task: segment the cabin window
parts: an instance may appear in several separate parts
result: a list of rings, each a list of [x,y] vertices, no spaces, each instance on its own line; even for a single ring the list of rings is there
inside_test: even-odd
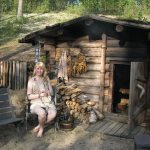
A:
[[[128,114],[128,110],[129,94],[130,78],[130,65],[128,64],[114,64],[113,69],[114,67],[113,72],[113,92],[112,99],[113,97],[112,104],[112,112],[115,113],[127,115]]]

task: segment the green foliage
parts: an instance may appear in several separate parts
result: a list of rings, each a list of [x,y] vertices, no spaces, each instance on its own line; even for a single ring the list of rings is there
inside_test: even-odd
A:
[[[100,9],[101,4],[101,0],[83,0],[81,1],[83,6],[90,12],[98,12]]]
[[[44,13],[52,11],[59,11],[66,10],[71,13],[83,14],[92,13],[98,13],[118,15],[123,17],[126,18],[136,18],[141,20],[146,17],[144,15],[149,16],[150,12],[150,0],[78,0],[80,1],[80,5],[69,5],[69,0],[24,0],[24,5],[23,12],[26,13]],[[17,9],[18,5],[18,0],[0,0],[1,12],[2,13],[7,13],[16,14]]]
[[[23,28],[22,28],[24,24],[28,22],[28,19],[23,17],[18,20],[15,18],[12,19],[1,23],[0,30],[0,38],[1,40],[4,39],[12,38],[16,36],[20,33],[23,32]]]
[[[75,14],[80,15],[84,15],[88,13],[87,9],[82,5],[77,6],[79,5],[68,5],[66,9],[66,12],[68,12],[68,14]]]

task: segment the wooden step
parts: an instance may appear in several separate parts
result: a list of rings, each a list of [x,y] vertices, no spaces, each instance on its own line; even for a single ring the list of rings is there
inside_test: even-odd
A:
[[[12,111],[8,111],[4,113],[0,113],[0,121],[6,119],[12,118],[13,116],[12,115]]]
[[[9,101],[0,101],[0,108],[3,108],[11,106],[10,105]]]
[[[0,88],[0,95],[3,94],[7,93],[7,91],[8,93],[7,88]]]
[[[9,100],[9,97],[7,93],[3,94],[0,94],[0,103],[1,101],[5,101]]]

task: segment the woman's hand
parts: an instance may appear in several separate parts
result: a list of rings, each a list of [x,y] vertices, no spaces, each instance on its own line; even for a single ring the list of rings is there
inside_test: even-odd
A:
[[[49,94],[45,91],[43,91],[40,93],[40,97],[47,97],[48,95]]]

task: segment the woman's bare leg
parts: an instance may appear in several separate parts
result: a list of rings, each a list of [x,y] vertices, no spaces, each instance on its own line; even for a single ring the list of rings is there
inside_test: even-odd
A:
[[[33,130],[34,133],[37,133],[39,131],[40,125],[38,124]]]
[[[55,108],[51,108],[48,110],[47,121],[46,122],[48,123],[52,121],[56,116],[57,113]]]
[[[38,127],[37,125],[34,129],[35,132],[37,132],[37,137],[42,137],[43,135],[44,125],[46,121],[46,113],[44,109],[40,107],[36,106],[33,110],[32,112],[38,115],[38,120],[39,122]]]

